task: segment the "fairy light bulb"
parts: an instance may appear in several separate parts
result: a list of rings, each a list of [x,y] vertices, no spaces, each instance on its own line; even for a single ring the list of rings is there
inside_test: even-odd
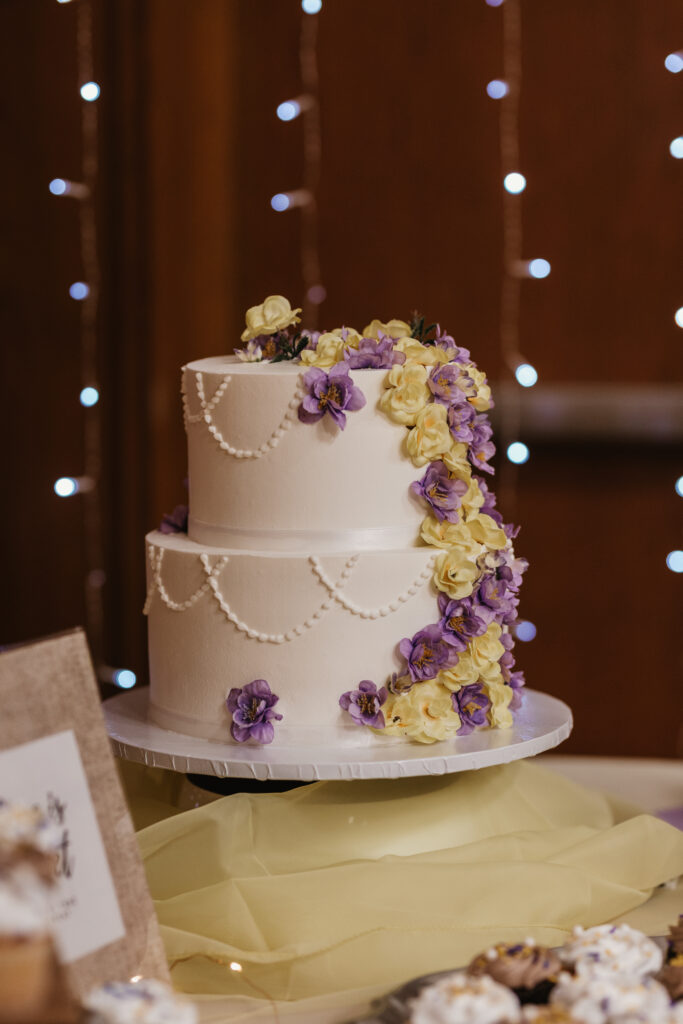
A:
[[[517,621],[515,628],[515,634],[516,638],[523,642],[528,642],[534,639],[537,634],[536,626],[531,621],[525,620]]]
[[[489,97],[493,99],[501,99],[509,93],[509,87],[506,81],[499,79],[493,79],[487,83],[486,90]]]
[[[288,122],[293,120],[299,116],[301,112],[301,104],[296,100],[288,100],[279,104],[276,110],[276,114],[279,119],[284,122]]]
[[[112,680],[115,685],[122,689],[131,689],[136,685],[137,679],[136,675],[132,670],[125,668],[120,668],[113,671]]]
[[[524,191],[526,187],[526,179],[520,172],[510,172],[504,177],[503,184],[506,191],[511,194],[518,194]]]
[[[90,102],[96,101],[100,95],[100,87],[94,80],[83,84],[80,88],[80,94],[83,100]]]
[[[320,13],[322,6],[322,0],[302,0],[301,5],[303,12],[310,15]]]
[[[528,363],[524,362],[518,365],[515,370],[515,376],[519,384],[523,387],[532,387],[538,382],[538,374],[534,366]]]
[[[85,407],[91,407],[97,404],[99,400],[99,392],[97,388],[89,386],[82,389],[79,396],[80,403]]]
[[[551,265],[545,258],[535,258],[528,262],[527,268],[530,276],[536,279],[542,279],[547,277],[551,271]]]
[[[672,140],[669,146],[670,154],[676,159],[683,159],[683,136],[678,136]]]
[[[270,204],[273,210],[277,212],[282,212],[288,209],[290,205],[289,197],[284,193],[278,193],[271,197]]]
[[[530,455],[529,448],[523,442],[515,441],[508,446],[506,454],[508,459],[515,464],[523,464],[527,462]]]
[[[683,51],[668,53],[664,61],[665,68],[673,74],[679,74],[683,69]]]
[[[82,301],[88,297],[90,291],[89,286],[84,282],[78,281],[71,284],[69,288],[69,296],[76,301]]]
[[[60,497],[69,497],[77,493],[79,489],[77,478],[67,477],[60,477],[54,484],[54,492]]]
[[[673,572],[678,573],[683,573],[683,550],[673,550],[667,555],[666,560],[667,567]]]

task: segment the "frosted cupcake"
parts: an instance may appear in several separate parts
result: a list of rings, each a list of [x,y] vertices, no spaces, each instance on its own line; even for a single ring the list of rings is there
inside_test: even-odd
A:
[[[138,982],[111,982],[91,991],[83,1001],[84,1024],[197,1024],[198,1012],[193,1004],[179,996],[167,985],[154,979],[144,979]]]
[[[0,994],[0,1021],[19,1021],[39,1012],[50,1000],[55,983],[56,968],[50,922],[49,891],[54,882],[56,859],[53,851],[55,834],[36,810],[0,802]]]
[[[646,977],[639,980],[629,980],[624,977],[611,977],[584,975],[570,975],[563,972],[550,997],[551,1003],[568,1011],[572,1017],[587,1024],[616,1024],[623,1021],[632,1020],[647,1024],[663,1024],[671,1018],[671,1003],[666,989],[651,977]]]
[[[410,1024],[515,1024],[521,1020],[521,1009],[519,1001],[511,990],[499,984],[486,974],[476,977],[463,972],[457,972],[425,987],[411,1003]]]
[[[467,973],[474,976],[487,975],[497,982],[513,990],[522,1004],[531,1003],[545,1003],[556,982],[562,967],[560,959],[552,950],[536,945],[533,939],[526,939],[524,943],[514,944],[496,944],[473,959],[467,969]]]
[[[605,925],[586,929],[579,927],[574,928],[572,936],[560,950],[560,959],[575,974],[593,977],[614,978],[623,977],[635,980],[657,972],[662,966],[663,954],[654,942],[642,933],[626,925]]]

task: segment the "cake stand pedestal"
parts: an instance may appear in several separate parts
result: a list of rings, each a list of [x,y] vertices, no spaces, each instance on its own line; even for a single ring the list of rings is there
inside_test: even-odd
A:
[[[514,715],[512,729],[475,731],[468,736],[429,745],[416,744],[391,744],[357,748],[324,746],[304,749],[227,744],[165,730],[147,720],[148,688],[142,688],[117,695],[103,703],[103,712],[115,755],[134,762],[180,772],[229,779],[247,779],[267,782],[287,780],[298,784],[326,780],[388,779],[443,774],[474,770],[530,757],[556,747],[569,736],[573,724],[570,708],[558,699],[537,691],[526,691],[522,707]]]

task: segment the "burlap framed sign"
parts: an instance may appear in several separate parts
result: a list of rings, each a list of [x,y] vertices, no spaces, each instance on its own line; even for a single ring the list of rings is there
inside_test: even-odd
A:
[[[142,975],[168,980],[167,964],[132,825],[121,788],[100,707],[100,698],[84,632],[80,629],[0,652],[0,797],[11,802],[39,806],[60,834],[58,876],[52,908],[57,951],[76,995],[104,981]]]

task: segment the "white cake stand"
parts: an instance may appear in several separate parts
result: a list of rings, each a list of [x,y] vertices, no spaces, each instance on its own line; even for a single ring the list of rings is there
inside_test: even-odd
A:
[[[513,728],[506,730],[476,730],[469,735],[427,746],[420,744],[388,744],[370,748],[326,747],[301,749],[266,746],[237,745],[206,740],[162,729],[147,720],[148,688],[121,693],[103,703],[103,712],[115,755],[134,762],[179,772],[230,778],[272,781],[289,780],[299,782],[391,778],[446,774],[483,768],[533,756],[557,746],[569,736],[573,722],[570,708],[558,699],[536,691],[526,691],[522,707],[515,713]]]

